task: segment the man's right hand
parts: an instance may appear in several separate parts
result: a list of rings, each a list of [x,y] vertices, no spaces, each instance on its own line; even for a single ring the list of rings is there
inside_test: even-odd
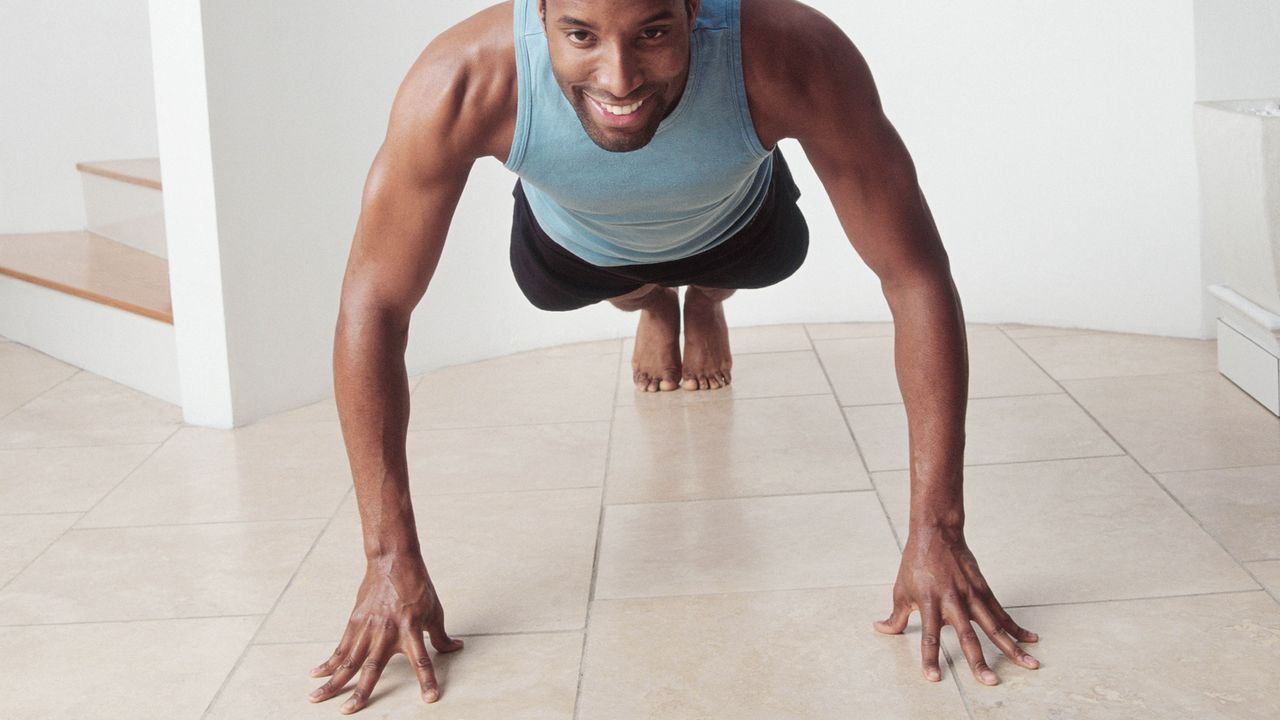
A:
[[[360,675],[356,689],[339,710],[344,714],[356,712],[367,705],[373,689],[390,658],[401,652],[409,658],[418,678],[423,700],[429,704],[439,699],[440,692],[423,637],[423,631],[429,633],[431,643],[440,654],[462,650],[463,640],[450,638],[445,630],[443,609],[421,556],[399,555],[371,560],[358,593],[356,603],[343,637],[331,657],[311,672],[313,677],[331,676],[328,681],[311,693],[309,699],[313,702],[325,701],[339,694],[359,669]]]

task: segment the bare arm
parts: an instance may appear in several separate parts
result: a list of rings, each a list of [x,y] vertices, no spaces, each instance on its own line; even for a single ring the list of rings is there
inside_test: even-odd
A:
[[[361,520],[367,567],[345,634],[332,656],[313,671],[313,676],[333,675],[310,696],[313,701],[327,700],[341,692],[347,682],[360,671],[358,687],[340,710],[348,714],[364,707],[388,659],[400,651],[408,655],[418,675],[424,701],[435,702],[440,693],[423,639],[424,630],[439,653],[460,650],[463,644],[445,632],[443,610],[421,555],[409,488],[405,445],[410,400],[404,357],[411,313],[425,292],[437,266],[456,206],[483,138],[483,126],[471,119],[467,73],[446,39],[432,43],[398,93],[386,140],[375,158],[363,193],[361,213],[344,279],[334,350],[335,389],[341,424],[351,466]]]
[[[778,3],[794,7],[776,32],[804,40],[778,56],[795,59],[789,77],[798,81],[779,83],[792,95],[782,107],[801,108],[784,119],[787,135],[797,138],[826,189],[844,229],[857,253],[879,277],[895,325],[895,365],[909,424],[911,500],[909,531],[894,595],[894,610],[889,619],[875,625],[882,632],[901,634],[913,609],[921,613],[923,667],[926,678],[939,680],[938,638],[942,624],[953,625],[975,678],[988,685],[999,681],[986,663],[970,621],[976,621],[1011,660],[1029,669],[1039,666],[1015,641],[1035,642],[1036,635],[1017,626],[994,597],[964,539],[963,470],[968,364],[964,317],[947,256],[906,147],[883,112],[872,76],[860,53],[834,22],[797,3]]]

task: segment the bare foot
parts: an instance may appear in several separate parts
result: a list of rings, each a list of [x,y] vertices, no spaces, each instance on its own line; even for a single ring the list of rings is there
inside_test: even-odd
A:
[[[662,288],[651,293],[648,305],[641,310],[633,356],[633,380],[638,390],[648,392],[678,390],[681,366],[678,344],[680,328],[680,309],[677,291],[671,288]]]
[[[732,362],[728,331],[723,310],[723,301],[732,291],[721,291],[724,295],[712,296],[692,286],[685,291],[683,314],[685,333],[682,387],[686,390],[698,390],[717,389],[730,384]]]

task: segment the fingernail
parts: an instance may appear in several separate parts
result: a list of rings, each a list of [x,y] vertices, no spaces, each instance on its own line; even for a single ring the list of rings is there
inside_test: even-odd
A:
[[[927,673],[928,679],[932,681],[936,681],[940,680],[940,672],[936,670],[930,669]]]
[[[1029,654],[1028,654],[1023,656],[1024,661],[1034,667],[1038,668],[1040,664],[1038,660]]]
[[[982,678],[985,683],[989,685],[993,685],[998,684],[999,681],[997,676],[993,672],[989,671],[982,674]]]
[[[423,698],[426,702],[431,703],[436,702],[439,698],[439,691],[435,689],[429,689],[423,693]]]
[[[321,696],[322,692],[320,689],[314,689],[309,695],[310,698],[317,698]]]

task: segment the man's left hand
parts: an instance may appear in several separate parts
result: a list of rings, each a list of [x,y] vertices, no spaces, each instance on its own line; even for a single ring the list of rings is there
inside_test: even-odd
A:
[[[975,679],[986,685],[998,685],[999,679],[986,663],[978,637],[971,624],[975,620],[995,645],[1014,663],[1028,669],[1037,669],[1040,663],[1017,644],[1038,642],[1038,635],[1017,625],[997,600],[983,577],[976,560],[966,544],[962,532],[937,528],[911,530],[904,552],[893,594],[893,611],[886,620],[874,622],[874,629],[885,634],[902,634],[913,610],[920,611],[922,627],[921,647],[924,676],[931,681],[942,680],[938,658],[941,626],[952,625]]]

